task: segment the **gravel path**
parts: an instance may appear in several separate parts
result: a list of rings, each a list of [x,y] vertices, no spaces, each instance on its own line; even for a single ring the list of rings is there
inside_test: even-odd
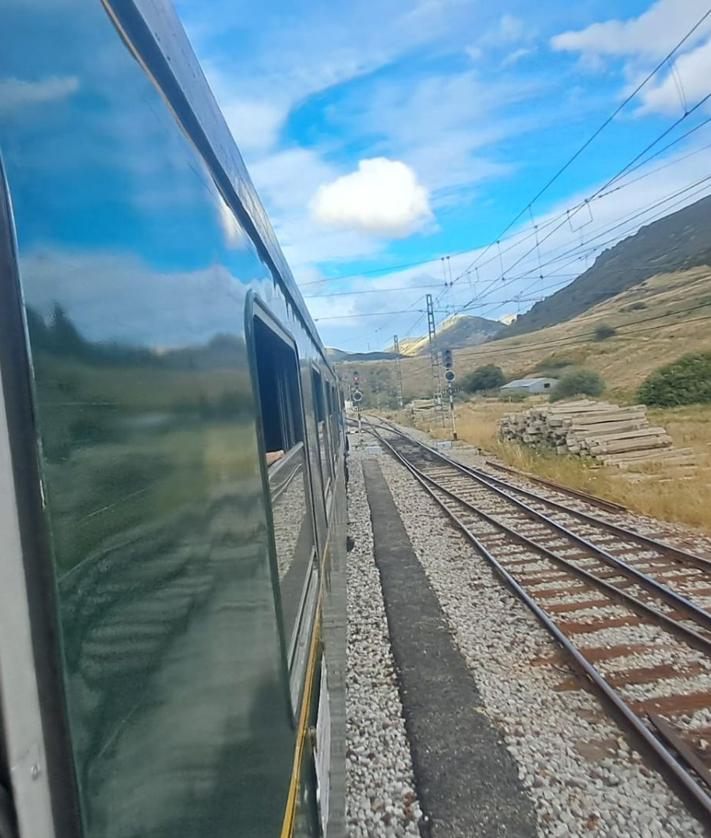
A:
[[[536,807],[540,835],[599,835],[630,838],[699,836],[705,833],[655,771],[649,769],[600,706],[596,698],[575,686],[562,653],[527,609],[504,588],[471,546],[445,521],[437,507],[402,466],[383,453],[380,463],[416,552],[449,619],[455,639],[473,673],[492,721],[500,728],[509,749],[519,763],[519,774]],[[617,643],[625,630],[612,630]],[[353,496],[351,502],[353,513],[360,500]]]
[[[356,544],[348,557],[348,574],[347,745],[346,758],[347,784],[347,819],[349,835],[360,838],[383,836],[419,836],[417,823],[421,815],[414,786],[412,763],[398,689],[378,571],[374,563],[372,533],[369,509],[364,487],[359,451],[352,451],[350,459],[349,508],[349,534]]]

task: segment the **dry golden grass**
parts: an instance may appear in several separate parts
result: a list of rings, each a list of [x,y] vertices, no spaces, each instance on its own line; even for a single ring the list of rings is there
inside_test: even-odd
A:
[[[711,533],[711,406],[699,406],[650,410],[650,422],[666,427],[678,447],[691,447],[696,450],[699,464],[695,474],[688,478],[677,478],[649,469],[638,482],[632,482],[625,473],[611,468],[592,468],[579,458],[539,452],[518,444],[499,440],[497,436],[497,421],[503,414],[528,408],[532,403],[531,399],[522,405],[513,405],[490,399],[478,399],[457,408],[457,426],[459,438],[482,449],[515,468],[550,479],[561,484],[618,502],[635,511],[663,520],[687,525]],[[431,433],[440,439],[448,434],[440,427],[431,427]]]

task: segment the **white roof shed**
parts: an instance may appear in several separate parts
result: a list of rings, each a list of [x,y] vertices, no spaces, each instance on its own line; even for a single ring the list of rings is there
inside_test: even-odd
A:
[[[554,387],[557,382],[557,379],[547,378],[525,378],[523,379],[514,380],[499,388],[503,391],[509,391],[516,390],[525,391],[531,393],[545,393]]]

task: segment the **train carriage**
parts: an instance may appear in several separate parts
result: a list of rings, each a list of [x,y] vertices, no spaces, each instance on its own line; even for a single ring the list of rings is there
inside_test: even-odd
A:
[[[160,0],[5,0],[0,11],[0,740],[0,838],[195,838],[199,836],[338,836],[344,833],[345,500],[344,435],[337,381],[235,145],[173,10]]]

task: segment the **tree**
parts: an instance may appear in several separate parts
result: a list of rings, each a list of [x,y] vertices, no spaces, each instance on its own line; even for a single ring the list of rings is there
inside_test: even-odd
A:
[[[656,370],[642,384],[638,392],[638,401],[651,405],[670,406],[678,405],[711,403],[711,352],[700,352],[685,355],[675,361]]]
[[[462,381],[462,389],[471,393],[496,389],[506,383],[506,379],[501,368],[493,364],[488,364],[477,368],[464,377]]]
[[[559,380],[551,393],[550,400],[556,401],[573,396],[579,395],[600,396],[605,387],[603,380],[596,372],[588,370],[577,370],[566,374]]]

